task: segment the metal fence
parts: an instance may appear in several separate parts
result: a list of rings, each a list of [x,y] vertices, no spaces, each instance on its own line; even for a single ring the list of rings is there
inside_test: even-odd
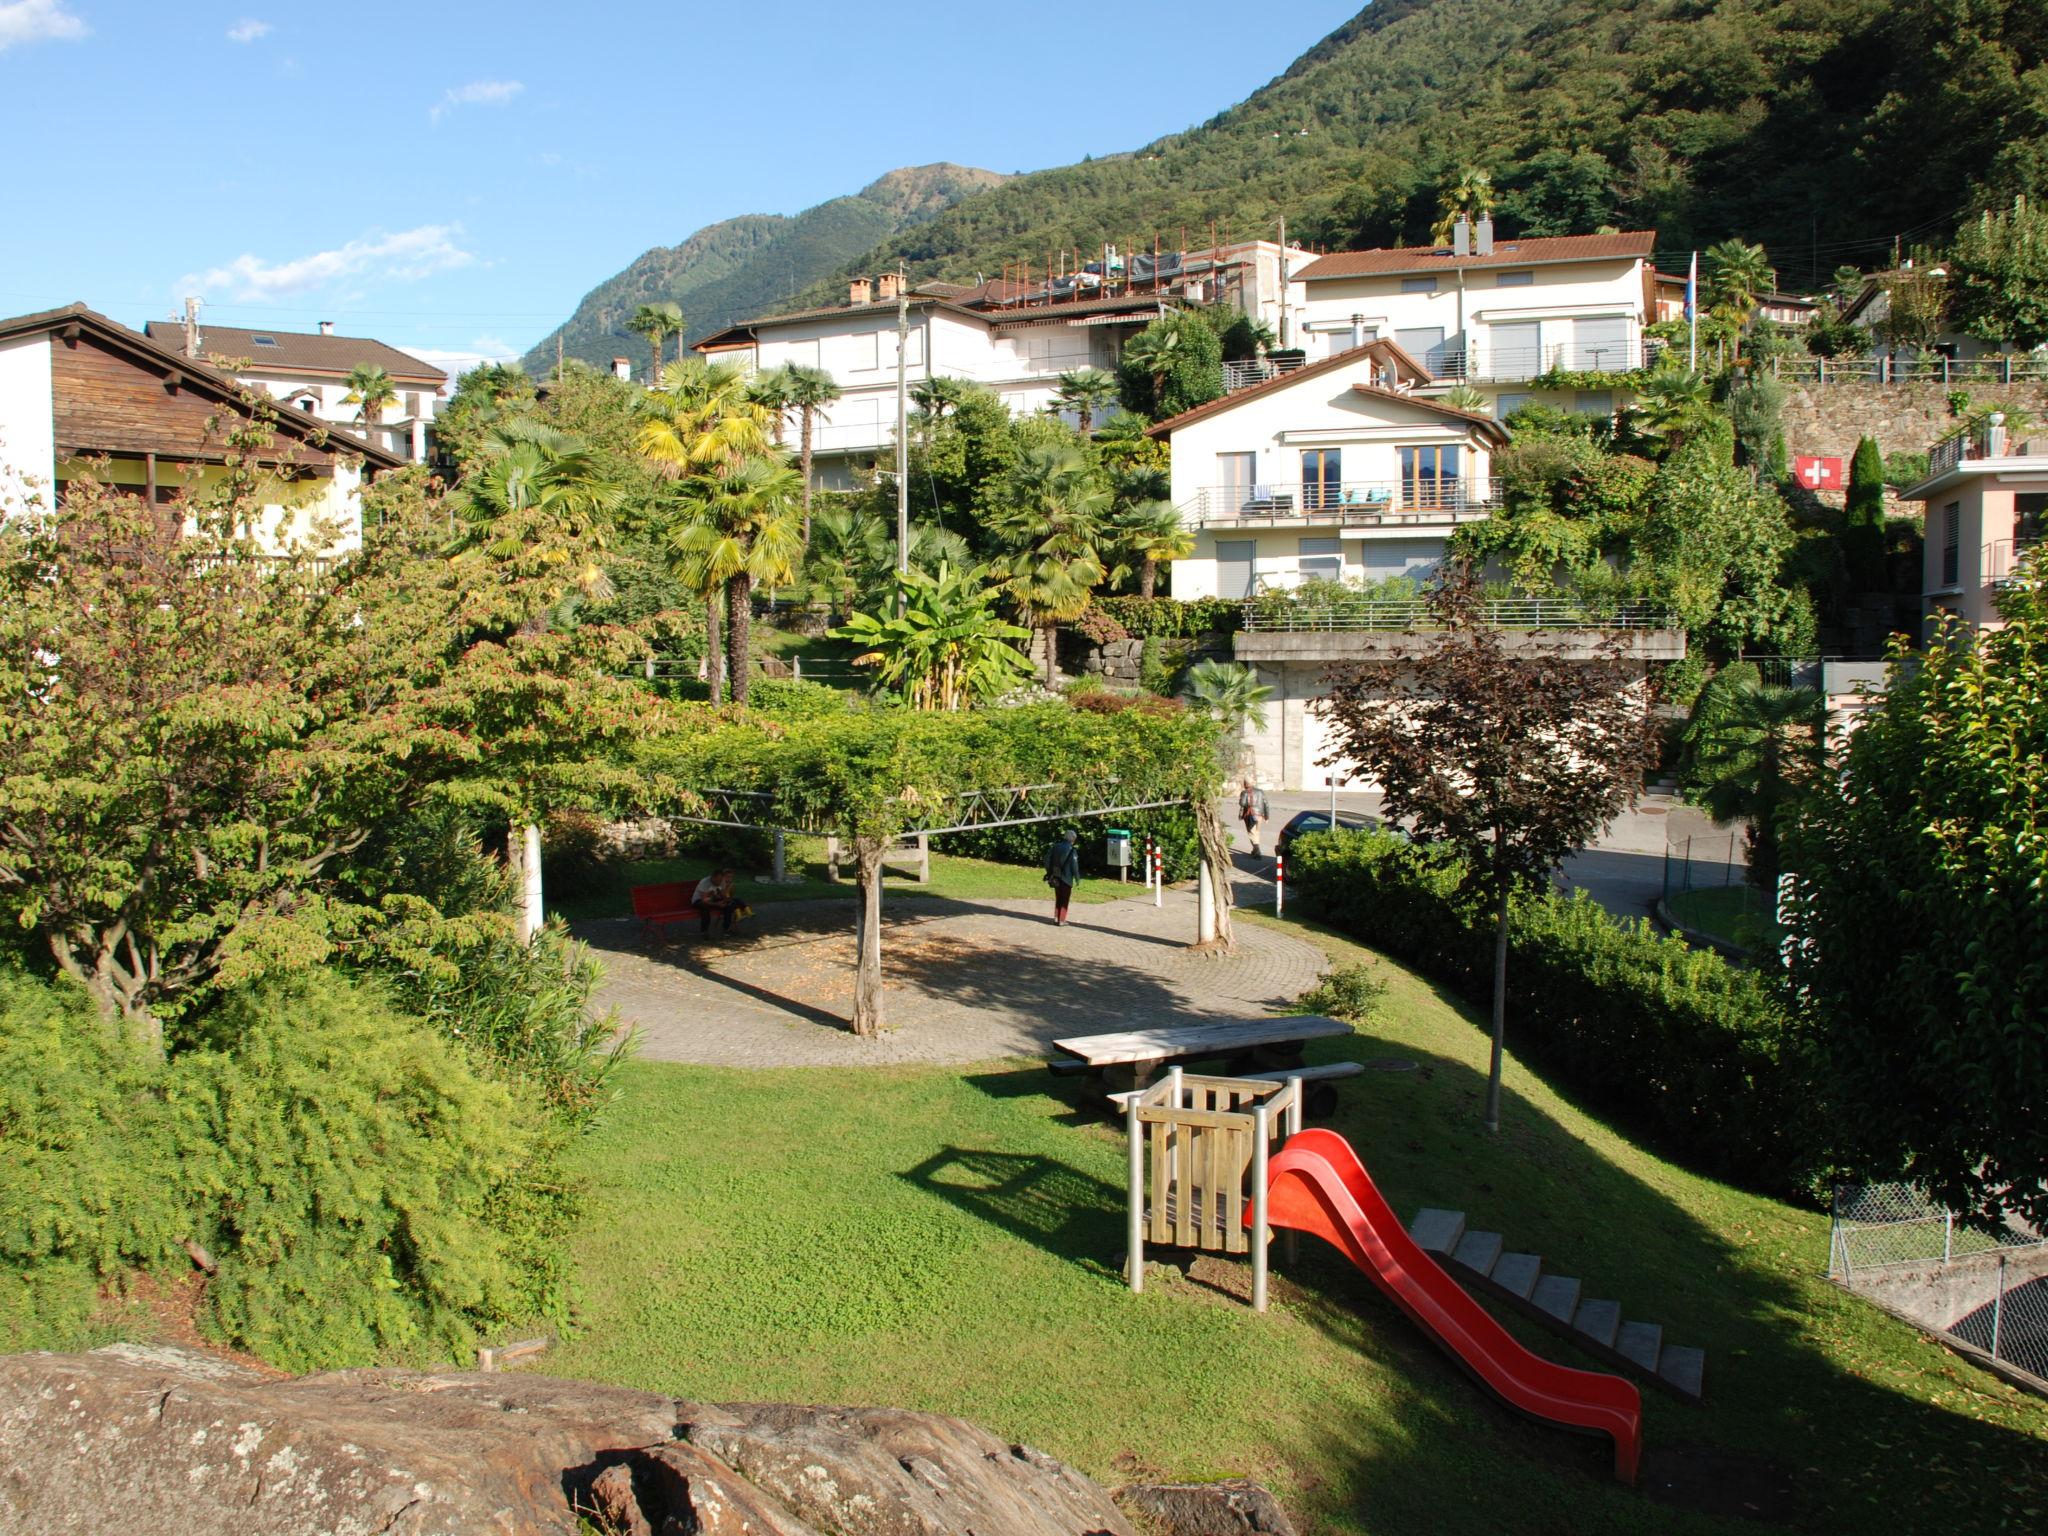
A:
[[[1329,602],[1281,597],[1247,599],[1243,605],[1243,627],[1250,632],[1303,631],[1407,630],[1442,627],[1426,599],[1338,599]],[[1625,604],[1609,607],[1590,606],[1572,599],[1531,598],[1490,600],[1483,605],[1483,623],[1501,629],[1663,629],[1677,627],[1670,612],[1650,604]]]
[[[1886,1276],[1905,1268],[1953,1274],[1970,1268],[1979,1272],[1980,1282],[1969,1290],[1959,1316],[1920,1319],[2036,1377],[2048,1378],[2048,1270],[2035,1260],[2048,1244],[2048,1237],[2015,1219],[1993,1233],[1965,1224],[1911,1183],[1837,1184],[1833,1195],[1828,1276],[1851,1289],[1878,1290]]]
[[[1962,383],[2011,383],[2016,381],[2048,379],[2048,354],[2030,353],[1963,359],[1927,354],[1901,357],[1885,356],[1844,358],[1798,357],[1772,358],[1768,371],[1784,380],[1822,384],[1939,382],[1944,385]]]

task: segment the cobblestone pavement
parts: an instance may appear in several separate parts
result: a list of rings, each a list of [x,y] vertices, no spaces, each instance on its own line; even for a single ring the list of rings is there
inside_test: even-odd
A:
[[[1248,923],[1237,924],[1234,954],[1194,953],[1195,899],[1191,890],[1168,890],[1161,908],[1140,897],[1074,907],[1066,928],[1052,925],[1049,901],[890,898],[884,905],[885,1036],[877,1040],[856,1039],[845,1026],[851,1011],[854,903],[846,900],[765,904],[732,936],[679,935],[674,943],[644,950],[636,922],[596,921],[573,925],[606,966],[597,1001],[640,1029],[642,1058],[744,1067],[967,1062],[1044,1055],[1055,1037],[1115,1030],[1192,1017],[1254,1017],[1312,986],[1323,965],[1320,951],[1289,935]]]

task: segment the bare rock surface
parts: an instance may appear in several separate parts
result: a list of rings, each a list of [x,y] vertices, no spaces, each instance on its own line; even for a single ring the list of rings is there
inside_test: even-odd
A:
[[[1162,1536],[1295,1536],[1294,1528],[1275,1497],[1262,1486],[1243,1479],[1201,1484],[1136,1484],[1118,1488],[1113,1496],[1119,1507],[1137,1518],[1146,1529]]]
[[[656,1394],[533,1375],[362,1370],[281,1380],[192,1350],[120,1346],[88,1354],[0,1355],[0,1533],[120,1529],[206,1536],[446,1536],[492,1533],[576,1536],[581,1512],[625,1536],[1133,1536],[1103,1490],[1059,1462],[952,1418],[890,1409],[697,1404]]]

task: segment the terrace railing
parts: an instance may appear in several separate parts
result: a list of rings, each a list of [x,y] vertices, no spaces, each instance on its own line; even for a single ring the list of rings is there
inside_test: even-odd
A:
[[[1272,597],[1248,599],[1243,604],[1243,628],[1248,632],[1399,631],[1442,627],[1428,603],[1421,598],[1308,600]],[[1484,623],[1501,629],[1663,629],[1676,627],[1677,621],[1669,612],[1652,604],[1593,605],[1569,598],[1513,598],[1489,600],[1483,606]]]
[[[1659,342],[1635,339],[1606,343],[1561,342],[1538,346],[1496,346],[1481,338],[1461,349],[1452,346],[1428,364],[1437,377],[1490,382],[1520,382],[1553,372],[1592,373],[1626,373],[1650,366],[1662,348]]]
[[[1983,554],[1983,568],[1986,582],[1994,586],[2006,586],[2018,576],[2021,565],[2030,550],[2041,544],[2043,540],[2037,537],[2022,537],[1993,541],[1986,545]]]
[[[1313,524],[1341,526],[1398,526],[1412,524],[1445,524],[1487,515],[1498,502],[1498,482],[1486,477],[1434,477],[1401,481],[1271,482],[1203,487],[1178,507],[1184,525],[1194,527],[1289,527]]]
[[[1224,362],[1223,367],[1225,393],[1230,393],[1264,382],[1279,375],[1295,371],[1304,366],[1307,359],[1300,356],[1287,356],[1276,359],[1268,358]]]
[[[2012,383],[2018,381],[2048,379],[2048,353],[2025,353],[1957,360],[1942,355],[1878,356],[1844,358],[1788,357],[1771,359],[1768,370],[1775,376],[1793,382],[1836,383]]]

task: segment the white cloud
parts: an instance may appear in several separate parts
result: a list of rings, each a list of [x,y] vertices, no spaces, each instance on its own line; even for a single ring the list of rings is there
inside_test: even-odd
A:
[[[432,107],[429,112],[430,120],[436,122],[458,107],[475,105],[496,106],[506,105],[524,90],[523,82],[515,80],[487,80],[473,82],[446,91],[442,102]]]
[[[436,366],[448,374],[451,388],[462,374],[485,363],[507,363],[516,361],[521,353],[509,343],[494,335],[476,337],[467,348],[439,348],[393,343],[399,350]]]
[[[179,292],[203,292],[219,301],[223,291],[236,301],[259,302],[318,288],[345,279],[411,281],[476,263],[477,258],[457,243],[462,231],[460,224],[428,225],[390,235],[372,231],[337,248],[275,263],[247,253],[221,265],[181,279]]]
[[[225,35],[229,40],[239,44],[250,44],[271,33],[273,29],[269,22],[245,17],[229,29]]]
[[[0,52],[17,44],[45,41],[77,41],[88,35],[89,28],[82,19],[68,11],[62,0],[10,0],[0,4]]]

